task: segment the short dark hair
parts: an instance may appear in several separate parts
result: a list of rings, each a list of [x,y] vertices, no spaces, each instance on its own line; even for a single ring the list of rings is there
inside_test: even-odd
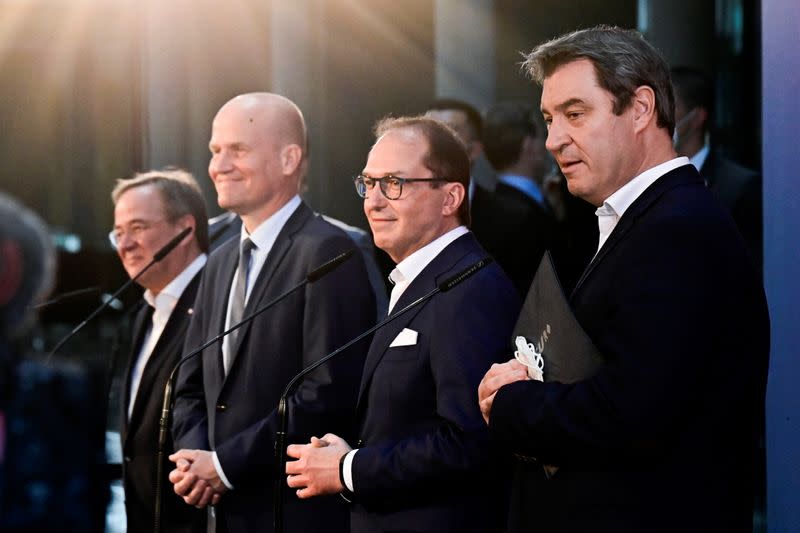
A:
[[[410,129],[420,134],[428,142],[428,150],[423,159],[423,164],[437,177],[447,181],[461,183],[465,190],[465,196],[457,212],[457,218],[461,224],[469,227],[471,222],[469,207],[468,195],[470,175],[470,162],[464,144],[451,127],[444,123],[426,116],[407,116],[403,117],[387,117],[380,120],[373,126],[376,140],[389,131],[397,129]],[[431,187],[438,187],[438,183],[432,183]]]
[[[466,115],[467,123],[472,130],[473,140],[480,140],[483,135],[483,119],[479,110],[470,104],[461,100],[450,98],[442,98],[433,101],[427,108],[427,111],[441,111],[454,110],[463,112]]]
[[[497,171],[501,171],[516,163],[519,159],[523,142],[526,137],[538,137],[539,129],[536,123],[536,115],[538,111],[532,105],[521,102],[502,102],[493,106],[487,111],[484,121],[484,136],[483,140],[484,152],[488,160]]]
[[[207,253],[209,249],[208,220],[206,205],[200,187],[191,173],[185,170],[172,168],[156,170],[136,174],[130,178],[118,180],[111,194],[112,200],[115,205],[123,193],[133,188],[149,185],[153,185],[160,193],[164,202],[167,217],[170,221],[174,221],[188,214],[194,218],[195,222],[194,232],[199,248],[203,253]]]
[[[654,91],[658,127],[665,128],[671,136],[674,129],[674,96],[668,65],[659,52],[637,31],[602,25],[593,28],[580,30],[562,36],[540,45],[527,55],[523,67],[539,85],[560,66],[581,59],[587,59],[593,64],[599,86],[614,96],[614,113],[619,115],[631,105],[635,90],[641,86],[648,86]]]
[[[681,100],[688,110],[699,107],[705,108],[709,118],[705,123],[710,125],[713,112],[713,86],[709,77],[701,71],[691,67],[685,66],[676,66],[671,69],[671,77],[676,99]]]

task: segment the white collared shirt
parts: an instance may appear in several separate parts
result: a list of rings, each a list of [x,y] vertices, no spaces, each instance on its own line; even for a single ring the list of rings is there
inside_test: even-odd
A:
[[[643,172],[628,182],[607,198],[601,207],[597,209],[595,213],[598,218],[598,225],[600,233],[597,251],[599,251],[610,235],[624,213],[644,191],[658,179],[667,173],[681,166],[689,164],[689,158],[681,156],[662,163]]]
[[[242,224],[240,238],[240,250],[242,241],[248,237],[255,246],[251,252],[246,284],[245,305],[248,301],[253,288],[267,257],[279,234],[291,216],[301,204],[300,196],[296,195],[271,216],[254,229],[252,233],[248,234],[244,224]],[[219,477],[229,490],[234,488],[225,475],[217,455],[216,451],[212,451],[212,460]],[[223,363],[226,373],[230,366],[231,358],[229,342],[222,342],[222,349]],[[230,318],[235,283],[231,284],[226,314],[225,325],[226,330],[231,327]],[[236,279],[238,275],[238,266],[232,279]]]
[[[458,226],[437,238],[411,254],[396,265],[389,276],[394,285],[391,292],[388,313],[390,314],[403,292],[426,267],[437,256],[452,242],[469,231],[465,226]]]
[[[130,419],[143,373],[146,365],[173,311],[184,291],[193,278],[203,267],[207,260],[206,254],[199,254],[187,267],[156,295],[153,295],[152,291],[146,290],[143,297],[147,304],[154,308],[151,322],[148,326],[136,361],[131,372],[129,404],[127,414]]]
[[[394,284],[391,294],[388,311],[389,315],[402,294],[419,274],[451,243],[470,231],[464,226],[458,226],[437,238],[399,262],[390,274],[390,278]],[[352,464],[354,456],[359,449],[354,449],[346,454],[342,467],[342,475],[346,488],[351,492],[355,492],[352,477]]]
[[[245,305],[248,301],[254,285],[269,253],[280,232],[296,209],[300,206],[301,198],[296,195],[271,216],[254,229],[249,235],[243,223],[241,227],[240,244],[248,237],[255,246],[251,252],[246,284]],[[231,325],[230,320],[231,309],[234,297],[233,290],[236,283],[231,283],[225,322],[226,331]],[[222,342],[222,349],[223,361],[227,362],[224,366],[227,372],[231,355],[229,351],[230,347],[228,342]],[[234,273],[233,280],[238,278],[238,266]]]

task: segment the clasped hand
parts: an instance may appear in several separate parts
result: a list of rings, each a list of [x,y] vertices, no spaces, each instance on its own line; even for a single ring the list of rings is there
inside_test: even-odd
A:
[[[299,498],[303,499],[321,495],[341,493],[344,489],[339,476],[339,463],[342,457],[352,449],[346,441],[333,434],[327,434],[321,439],[312,436],[309,444],[295,444],[287,446],[287,455],[297,460],[286,462],[287,485],[291,488],[297,489],[296,493]]]
[[[176,468],[169,473],[169,480],[173,485],[175,493],[183,498],[185,502],[198,508],[203,508],[210,504],[215,505],[219,502],[222,495],[226,492],[227,488],[218,475],[212,457],[212,452],[204,450],[188,450],[182,449],[169,456],[169,460],[176,464]]]

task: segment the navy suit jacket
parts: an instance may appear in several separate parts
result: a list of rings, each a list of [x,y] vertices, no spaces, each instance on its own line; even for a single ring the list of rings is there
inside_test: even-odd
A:
[[[446,532],[485,532],[499,530],[497,507],[491,504],[497,489],[488,487],[490,456],[488,432],[477,405],[477,385],[492,363],[508,359],[511,332],[520,308],[520,301],[512,284],[496,263],[492,263],[450,291],[440,293],[375,333],[365,365],[358,405],[359,447],[352,464],[355,503],[351,517],[353,533],[385,531]],[[392,311],[397,311],[431,290],[440,282],[466,268],[487,255],[470,233],[452,242],[414,280],[402,295]],[[404,327],[418,332],[416,343],[408,346],[389,347]]]
[[[173,430],[177,448],[215,449],[224,473],[235,489],[226,493],[216,511],[231,532],[270,531],[273,523],[273,486],[275,475],[285,477],[274,461],[274,439],[279,422],[275,413],[279,398],[291,377],[371,326],[375,318],[375,305],[361,255],[357,253],[331,273],[292,295],[240,329],[228,374],[224,375],[219,342],[182,367],[177,380]],[[244,312],[244,317],[302,280],[312,270],[337,255],[354,247],[351,239],[301,204],[280,232],[258,276]],[[307,442],[312,435],[320,436],[329,430],[351,435],[352,417],[367,344],[363,342],[348,354],[310,374],[289,399],[288,442]],[[210,255],[194,308],[195,314],[186,337],[185,353],[223,330],[229,293],[238,260],[238,239],[231,239]],[[347,510],[339,498],[329,497],[302,502],[287,489],[283,526],[287,532],[347,530]]]
[[[152,316],[152,308],[145,304],[141,306],[134,320],[131,351],[123,384],[122,398],[121,429],[120,433],[123,457],[123,477],[128,533],[153,531],[155,511],[155,494],[159,427],[164,390],[168,377],[181,356],[184,341],[202,272],[197,274],[185,288],[144,368],[130,420],[127,415],[130,402],[130,384],[132,367],[137,358]],[[206,514],[188,505],[174,493],[168,474],[175,466],[166,457],[174,451],[172,439],[168,436],[164,451],[162,487],[162,530],[178,532],[202,531]]]
[[[704,185],[694,167],[687,165],[669,172],[649,187],[626,211],[606,243],[587,268],[570,301],[580,323],[606,359],[597,375],[573,384],[521,381],[502,388],[496,395],[490,419],[491,436],[509,452],[526,455],[561,468],[550,480],[543,479],[540,467],[520,466],[512,499],[510,531],[672,532],[751,531],[755,449],[764,403],[769,344],[768,317],[763,288],[733,221]]]
[[[472,230],[480,243],[497,261],[510,278],[521,295],[526,295],[530,287],[536,268],[545,251],[551,248],[557,239],[555,219],[543,206],[523,192],[501,181],[492,193],[477,187],[472,202]]]

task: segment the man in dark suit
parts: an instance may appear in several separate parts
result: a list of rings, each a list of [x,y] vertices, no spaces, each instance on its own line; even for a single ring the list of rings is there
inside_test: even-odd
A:
[[[548,164],[543,138],[535,121],[533,107],[518,102],[504,102],[495,105],[486,112],[483,128],[483,143],[486,156],[498,174],[498,183],[493,195],[476,195],[472,204],[473,231],[477,239],[498,262],[512,280],[522,296],[527,294],[534,272],[530,264],[537,264],[546,250],[551,248],[557,240],[555,220],[543,192],[542,186]]]
[[[209,511],[209,519],[217,531],[241,532],[272,529],[273,484],[277,470],[274,458],[274,440],[278,425],[276,409],[281,392],[296,373],[360,333],[375,321],[375,304],[361,256],[357,254],[334,271],[292,295],[184,365],[177,380],[173,432],[179,451],[170,458],[178,465],[170,475],[175,490],[190,505],[218,504]],[[310,271],[353,247],[352,239],[313,213],[297,196],[305,155],[305,125],[300,110],[287,98],[267,92],[241,95],[225,104],[214,118],[210,143],[211,157],[209,173],[217,191],[219,206],[237,213],[242,221],[241,235],[223,244],[210,258],[200,286],[186,342],[186,352],[235,323],[303,280]],[[290,438],[305,440],[331,425],[348,434],[367,345],[360,346],[341,359],[312,373],[289,398]],[[292,495],[285,504],[285,531],[347,530],[347,510],[337,498],[304,503]]]
[[[483,490],[491,478],[489,438],[473,394],[481,375],[507,352],[511,330],[519,310],[519,298],[506,275],[494,262],[448,292],[441,293],[377,331],[370,347],[361,384],[356,416],[359,427],[357,450],[332,432],[305,445],[289,445],[288,454],[298,460],[287,464],[288,483],[303,498],[341,492],[353,501],[350,530],[355,533],[391,531],[442,532],[490,532],[502,529],[501,492]],[[446,125],[423,116],[384,120],[376,128],[377,137],[364,170],[355,180],[377,245],[398,264],[390,276],[394,283],[389,306],[390,316],[487,255],[468,230],[469,210],[465,199],[470,167],[463,146]]]
[[[571,384],[527,380],[524,366],[514,361],[492,368],[480,383],[479,400],[493,439],[501,449],[559,468],[548,480],[540,467],[519,466],[512,496],[510,531],[673,532],[752,531],[753,454],[765,392],[769,337],[767,309],[761,284],[731,217],[714,198],[686,157],[677,157],[671,141],[674,118],[672,87],[666,62],[637,32],[604,27],[570,33],[536,48],[525,62],[534,78],[543,84],[541,107],[548,129],[547,145],[568,181],[570,191],[597,206],[600,231],[599,249],[570,298],[576,317],[605,360],[598,373]]]
[[[730,212],[743,236],[756,263],[760,268],[762,253],[762,199],[761,180],[758,173],[740,165],[723,156],[718,145],[714,145],[710,129],[713,122],[714,110],[713,85],[705,74],[690,67],[675,67],[670,71],[675,91],[675,130],[674,139],[677,152],[690,158],[691,163],[696,166],[709,188]]]
[[[168,439],[162,452],[161,479],[157,479],[159,426],[164,388],[172,369],[179,360],[208,248],[207,217],[201,189],[191,174],[180,170],[163,170],[139,174],[130,179],[119,180],[111,195],[114,205],[114,228],[109,236],[129,276],[134,278],[163,245],[188,226],[195,230],[163,259],[136,280],[145,290],[143,302],[135,316],[130,356],[123,384],[121,436],[127,527],[128,532],[150,532],[154,530],[157,498],[161,501],[160,523],[163,531],[189,532],[201,530],[205,513],[187,506],[175,495],[167,478],[169,471],[167,456],[173,451],[172,440]]]

